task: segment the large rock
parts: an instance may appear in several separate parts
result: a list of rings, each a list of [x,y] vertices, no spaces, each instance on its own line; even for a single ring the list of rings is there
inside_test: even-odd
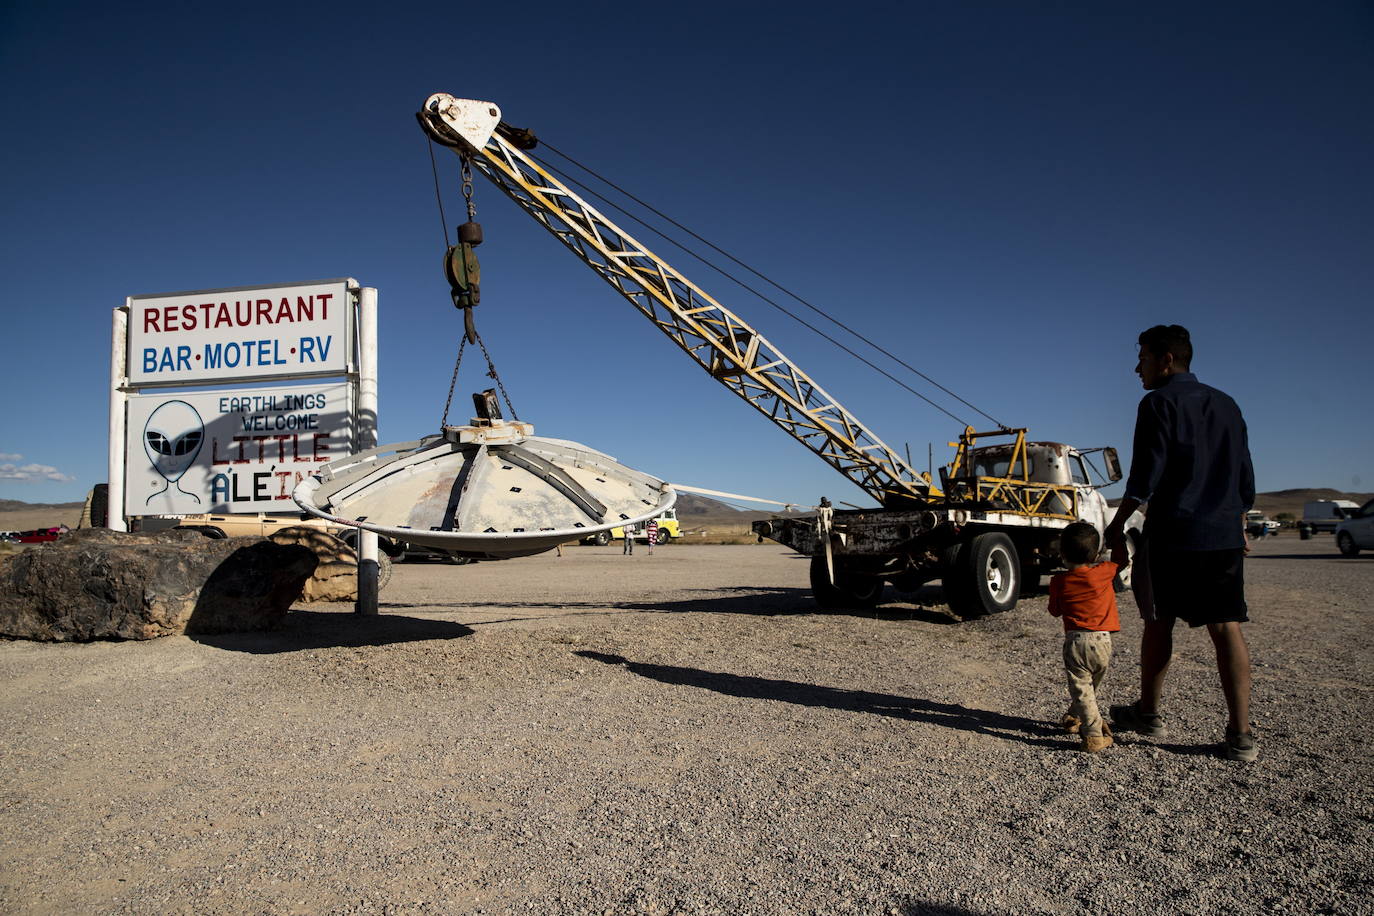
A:
[[[319,561],[314,573],[304,585],[301,596],[302,601],[344,602],[357,600],[358,568],[358,556],[354,549],[335,537],[318,529],[304,526],[295,526],[277,530],[270,537],[275,543],[297,545],[310,549]],[[390,576],[391,559],[379,551],[378,588],[384,587]]]
[[[146,639],[182,633],[236,632],[278,628],[319,562],[310,550],[257,538],[209,539],[196,532],[178,531],[138,534],[83,528],[57,541],[0,558],[0,636],[49,641],[87,641],[99,639]]]

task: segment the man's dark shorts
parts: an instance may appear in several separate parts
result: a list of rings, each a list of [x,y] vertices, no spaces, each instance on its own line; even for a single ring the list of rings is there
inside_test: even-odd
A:
[[[1248,610],[1244,595],[1243,564],[1244,548],[1207,551],[1189,551],[1171,550],[1157,542],[1151,542],[1148,562],[1156,619],[1178,618],[1195,627],[1215,623],[1248,621]]]

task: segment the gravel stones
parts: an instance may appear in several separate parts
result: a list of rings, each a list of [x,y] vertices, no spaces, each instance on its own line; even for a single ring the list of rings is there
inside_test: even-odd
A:
[[[86,645],[0,644],[0,908],[8,912],[629,913],[1370,913],[1371,750],[1362,723],[1373,680],[1368,615],[1374,560],[1328,557],[1324,541],[1279,537],[1259,543],[1247,569],[1261,755],[1254,765],[1228,763],[1215,755],[1225,716],[1206,634],[1180,630],[1166,696],[1171,736],[1157,742],[1126,735],[1102,755],[1082,755],[1054,726],[1065,705],[1057,626],[1038,597],[1007,614],[959,623],[944,614],[935,585],[863,616],[814,614],[803,560],[773,547],[671,547],[642,558],[592,546],[499,564],[398,566],[376,621],[353,616],[348,605],[297,606],[282,632]],[[1122,632],[1102,703],[1134,700],[1139,622],[1123,597]]]

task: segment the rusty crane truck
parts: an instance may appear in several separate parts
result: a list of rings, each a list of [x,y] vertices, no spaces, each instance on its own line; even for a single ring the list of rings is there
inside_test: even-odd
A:
[[[707,373],[876,500],[873,509],[837,509],[823,499],[816,514],[755,522],[754,531],[811,557],[810,581],[817,604],[826,609],[874,607],[888,583],[908,592],[939,578],[951,608],[964,617],[1014,608],[1025,586],[1059,566],[1058,533],[1072,522],[1084,520],[1103,530],[1111,515],[1100,489],[1122,478],[1116,451],[1110,447],[1078,448],[1059,443],[1027,441],[1027,429],[1001,427],[985,432],[968,425],[957,438],[953,460],[933,477],[914,468],[757,331],[610,220],[530,154],[538,143],[532,132],[506,124],[496,104],[437,93],[426,101],[417,118],[430,138],[461,156],[465,170],[475,168],[621,295]],[[1093,462],[1100,455],[1105,472]]]

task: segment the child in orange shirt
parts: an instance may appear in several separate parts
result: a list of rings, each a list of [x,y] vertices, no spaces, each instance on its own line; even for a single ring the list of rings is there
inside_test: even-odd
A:
[[[1065,528],[1060,537],[1060,556],[1068,570],[1051,577],[1049,593],[1049,613],[1063,619],[1065,632],[1063,655],[1071,703],[1062,723],[1067,732],[1081,735],[1080,750],[1091,753],[1099,752],[1113,743],[1112,735],[1099,710],[1095,693],[1109,665],[1112,653],[1111,633],[1120,629],[1113,584],[1119,566],[1111,561],[1097,563],[1101,546],[1100,537],[1094,526],[1078,521]]]

